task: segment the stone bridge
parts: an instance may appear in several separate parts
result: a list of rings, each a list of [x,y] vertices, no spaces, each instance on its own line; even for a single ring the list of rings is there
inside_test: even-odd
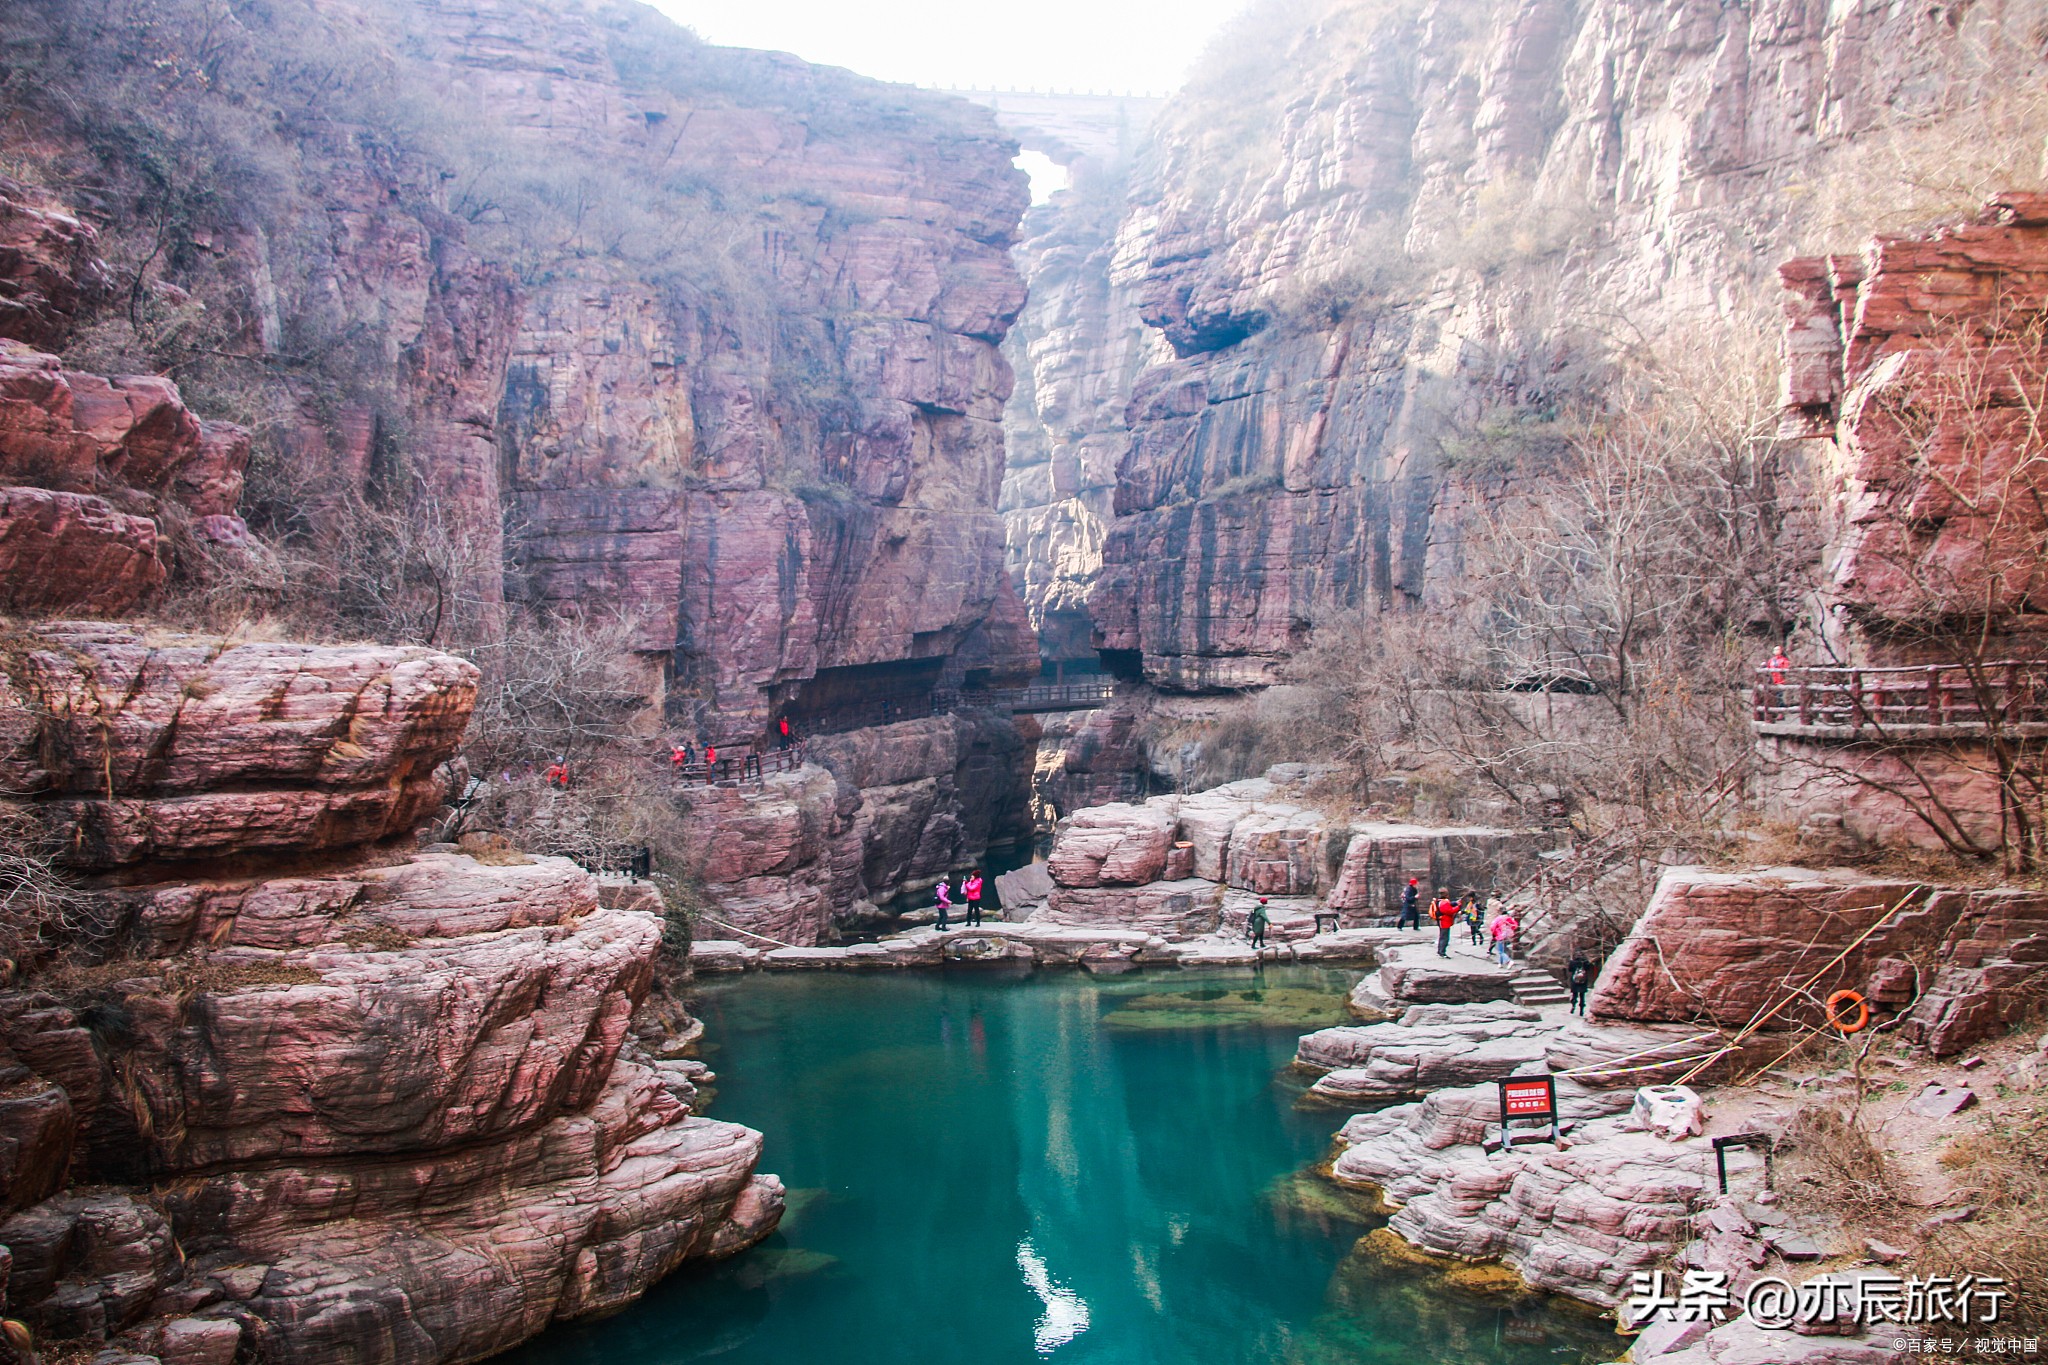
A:
[[[1149,124],[1166,102],[1166,97],[1157,95],[959,89],[942,91],[993,109],[1001,126],[1018,139],[1024,151],[1039,151],[1055,162],[1070,167],[1084,159],[1106,169],[1118,167],[1136,151]]]

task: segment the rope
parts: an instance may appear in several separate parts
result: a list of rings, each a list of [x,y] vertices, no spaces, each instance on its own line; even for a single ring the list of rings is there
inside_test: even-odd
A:
[[[700,912],[697,917],[720,927],[774,944],[781,947],[794,948],[801,945],[795,945],[730,924]]]
[[[1608,1072],[1616,1063],[1632,1061],[1637,1058],[1649,1056],[1656,1052],[1684,1046],[1722,1036],[1718,1031],[1709,1031],[1680,1040],[1661,1044],[1611,1059],[1607,1063],[1591,1065],[1562,1072],[1557,1074],[1568,1077],[1583,1074],[1595,1074]],[[1668,1061],[1656,1065],[1669,1065]],[[1670,1060],[1692,1060],[1687,1058]]]
[[[1800,986],[1789,992],[1777,1005],[1745,1027],[1730,1040],[1730,1046],[1737,1046],[1795,1000],[1801,998],[1824,976],[1922,892],[1926,889],[1924,885],[1918,884]],[[1677,1084],[1685,1084],[1706,1067],[1702,1064],[1678,1079]]]
[[[1712,1052],[1625,1067],[1611,1068],[1583,1068],[1558,1075],[1570,1077],[1586,1074],[1607,1076],[1627,1074],[1697,1061],[1703,1064],[1738,1049],[1732,1046],[1725,1046]]]

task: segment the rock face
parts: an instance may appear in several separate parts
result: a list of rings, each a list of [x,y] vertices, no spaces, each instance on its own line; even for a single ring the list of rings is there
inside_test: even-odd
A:
[[[272,463],[308,485],[265,529],[288,523],[318,557],[344,535],[354,498],[387,507],[401,488],[457,562],[439,569],[455,621],[437,640],[492,642],[519,608],[619,624],[638,727],[733,747],[761,742],[777,712],[801,717],[874,696],[926,701],[935,688],[1018,680],[1037,671],[1036,642],[1003,563],[1001,414],[1013,381],[998,347],[1025,298],[1009,249],[1028,196],[993,114],[968,102],[766,54],[712,47],[633,3],[344,2],[284,5],[242,30],[179,112],[235,130],[277,175],[225,221],[186,224],[137,287],[169,308],[203,304],[224,351],[292,375],[264,436]],[[208,558],[246,541],[235,504],[249,449],[236,432],[198,422],[165,378],[96,377],[9,342],[0,357],[0,491],[0,520],[0,610],[123,612],[176,572],[189,545]],[[66,175],[115,219],[150,195],[150,173],[95,137],[98,110],[63,93],[29,107],[52,203],[0,185],[0,335],[60,348],[101,285],[92,232],[63,210]],[[924,747],[933,767],[881,781],[853,818],[864,877],[828,876],[837,916],[1025,832],[1025,814],[1008,806],[1027,746],[976,735]],[[388,87],[355,121],[301,108],[266,73],[296,52],[315,62],[341,50]],[[10,39],[61,42],[67,8],[6,17]],[[173,47],[207,18],[175,1],[159,22]],[[475,138],[423,137],[399,108]],[[49,553],[83,570],[63,578],[29,571]]]
[[[1795,259],[1779,272],[1787,289],[1783,433],[1817,440],[1815,462],[1831,475],[1840,505],[1815,652],[1822,660],[1897,670],[1863,675],[1867,687],[1917,680],[1920,665],[1947,665],[1954,698],[1973,702],[1970,679],[1986,680],[2005,695],[2006,662],[2042,659],[2048,529],[2038,428],[2023,415],[2048,379],[2048,346],[2037,321],[2048,300],[2048,195],[2000,195],[1973,217],[1930,233],[1876,238],[1861,255]],[[1827,819],[1861,842],[1990,852],[2017,842],[2041,849],[2042,834],[2013,824],[2015,793],[2039,788],[2044,769],[2037,739],[2019,725],[1944,725],[1937,714],[1883,709],[1882,693],[1862,716],[1774,716],[1765,728],[1763,798],[1780,819]]]
[[[1334,911],[1345,929],[1390,921],[1399,910],[1399,890],[1408,875],[1427,874],[1434,879],[1424,889],[1508,889],[1551,839],[1542,832],[1340,823],[1294,800],[1301,765],[1280,765],[1268,775],[1200,792],[1083,808],[1058,823],[1047,867],[1054,889],[1034,918],[1061,925],[1141,926],[1173,937],[1210,932],[1224,925],[1240,931],[1253,903],[1265,896],[1276,940],[1308,935],[1318,910]],[[1507,976],[1487,967],[1487,991],[1445,998],[1504,998]]]
[[[0,337],[47,349],[64,343],[83,305],[110,283],[97,254],[98,234],[91,226],[60,210],[40,205],[25,186],[0,178]]]
[[[1491,1084],[1435,1091],[1422,1101],[1356,1116],[1344,1126],[1333,1173],[1340,1182],[1372,1186],[1399,1208],[1389,1226],[1412,1244],[1439,1255],[1506,1262],[1533,1287],[1561,1292],[1605,1306],[1616,1306],[1629,1292],[1630,1274],[1668,1257],[1688,1240],[1691,1214],[1706,1197],[1700,1171],[1711,1164],[1711,1151],[1704,1137],[1673,1144],[1645,1134],[1625,1132],[1611,1115],[1628,1104],[1629,1091],[1589,1092],[1567,1080],[1556,1084],[1561,1115],[1576,1125],[1577,1139],[1564,1151],[1544,1142],[1527,1149],[1489,1153],[1482,1145],[1499,1119],[1499,1091]]]
[[[342,848],[406,831],[444,795],[433,770],[453,753],[474,701],[478,671],[467,663],[430,650],[228,643],[214,638],[166,636],[118,625],[59,624],[42,630],[33,647],[19,651],[0,702],[0,781],[11,798],[34,797],[33,812],[65,863],[84,870],[257,851],[309,851]]]
[[[2039,438],[2015,404],[2048,374],[2048,349],[2029,328],[2048,298],[2048,195],[2013,193],[1994,199],[1974,218],[1923,236],[1878,238],[1862,255],[1795,259],[1779,272],[1788,290],[1784,418],[1790,435],[1826,437],[1843,489],[1842,529],[1832,548],[1829,604],[1867,630],[1936,627],[1958,611],[2018,619],[2048,609],[2037,567],[2048,522],[2040,504],[2041,476],[2027,467]]]
[[[1005,412],[1006,468],[1001,498],[1011,570],[1047,660],[1094,658],[1087,602],[1101,568],[1105,532],[1114,515],[1114,492],[1122,449],[1122,407],[1141,368],[1166,356],[1158,339],[1148,337],[1128,288],[1112,281],[1111,265],[1122,178],[1077,189],[1027,215],[1016,257],[1031,286],[1029,302],[1004,346],[1019,379]]]
[[[186,408],[175,385],[156,377],[104,377],[65,368],[58,357],[0,339],[0,606],[11,611],[121,613],[141,603],[168,579],[173,559],[163,536],[166,520],[175,517],[202,540],[239,541],[248,533],[235,512],[249,455],[248,435],[236,427],[202,422]],[[69,298],[42,270],[40,299],[22,317],[46,315],[49,289]],[[4,231],[9,201],[0,193],[0,231]],[[50,328],[25,325],[28,334],[48,337]],[[63,265],[82,271],[65,253]]]
[[[11,800],[34,795],[59,860],[81,870],[122,869],[101,888],[86,985],[29,977],[0,995],[0,1040],[10,1081],[0,1120],[9,1157],[0,1240],[12,1255],[5,1308],[47,1337],[107,1338],[167,1361],[346,1357],[425,1363],[480,1359],[562,1320],[613,1311],[684,1260],[731,1254],[771,1232],[782,1206],[779,1183],[754,1173],[759,1134],[691,1116],[691,1066],[648,1056],[630,1026],[653,985],[663,921],[562,859],[436,851],[405,855],[371,841],[405,830],[440,794],[433,775],[467,722],[476,670],[433,650],[244,644],[83,625],[50,627],[11,660],[3,780]],[[140,1185],[161,1196],[145,1204],[124,1191]]]
[[[1810,991],[1817,999],[1846,988],[1864,995],[1878,1021],[1903,1013],[1902,1031],[1938,1056],[1953,1054],[2011,1024],[2048,979],[2048,898],[2024,889],[1967,890],[1800,869],[1721,873],[1679,868],[1664,875],[1646,911],[1603,969],[1588,1001],[1595,1017],[1674,1022],[1700,1020],[1739,1027],[1780,1003],[1791,987],[1820,974]],[[1811,1004],[1795,1000],[1779,1017],[1786,1025],[1816,1022]],[[1828,962],[1882,918],[1884,924],[1825,972]]]
[[[1806,232],[1799,203],[1860,140],[1973,102],[1962,53],[2022,19],[2013,5],[1977,9],[1956,29],[1926,11],[1818,9],[1789,0],[1722,12],[1671,0],[1347,9],[1295,27],[1271,13],[1217,73],[1178,95],[1157,120],[1115,222],[1077,193],[1063,222],[1036,228],[1027,261],[1040,296],[1024,322],[1032,409],[1012,408],[1018,443],[1008,490],[1012,555],[1035,602],[1064,602],[1083,578],[1111,466],[1114,504],[1089,605],[1099,646],[1134,653],[1157,685],[1193,690],[1271,682],[1324,611],[1424,603],[1459,575],[1459,509],[1485,500],[1484,476],[1443,457],[1490,412],[1534,412],[1558,397],[1585,342],[1559,320],[1624,313],[1679,328],[1729,302]]]
[[[810,741],[806,766],[759,782],[688,787],[678,796],[695,861],[692,871],[728,927],[769,940],[755,945],[814,946],[890,901],[978,863],[986,849],[1029,826],[1027,744],[1007,715],[969,708],[945,716],[876,726]]]
[[[540,162],[598,160],[650,184],[694,179],[742,193],[776,226],[737,228],[729,260],[680,263],[680,289],[653,272],[606,266],[578,252],[524,290],[490,419],[506,476],[495,494],[526,528],[513,547],[531,599],[565,605],[602,596],[635,621],[636,647],[670,664],[671,706],[715,734],[756,731],[818,673],[920,660],[1013,673],[1036,671],[1035,650],[1005,573],[996,499],[1002,472],[1001,415],[1012,377],[996,347],[1024,301],[1008,252],[1026,196],[990,115],[962,101],[880,84],[778,55],[711,48],[627,5],[548,9],[491,0],[461,7],[420,6],[408,19],[434,73]],[[761,294],[765,311],[736,307],[721,271]],[[680,199],[657,206],[680,230],[705,207]]]

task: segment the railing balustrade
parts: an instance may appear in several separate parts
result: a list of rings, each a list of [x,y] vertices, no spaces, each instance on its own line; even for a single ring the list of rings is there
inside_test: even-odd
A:
[[[1766,665],[1758,669],[1759,679],[1752,689],[1753,725],[1760,733],[1838,738],[1914,738],[1993,733],[2029,733],[2025,727],[2039,727],[2048,734],[2048,661],[2001,660],[1992,662],[1870,667],[1792,666],[1775,670]]]

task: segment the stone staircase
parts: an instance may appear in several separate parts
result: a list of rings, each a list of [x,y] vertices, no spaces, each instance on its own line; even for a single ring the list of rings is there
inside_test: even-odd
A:
[[[1533,1008],[1570,1003],[1570,995],[1564,985],[1551,973],[1532,966],[1521,966],[1511,979],[1511,987],[1515,1001],[1519,1004]]]

